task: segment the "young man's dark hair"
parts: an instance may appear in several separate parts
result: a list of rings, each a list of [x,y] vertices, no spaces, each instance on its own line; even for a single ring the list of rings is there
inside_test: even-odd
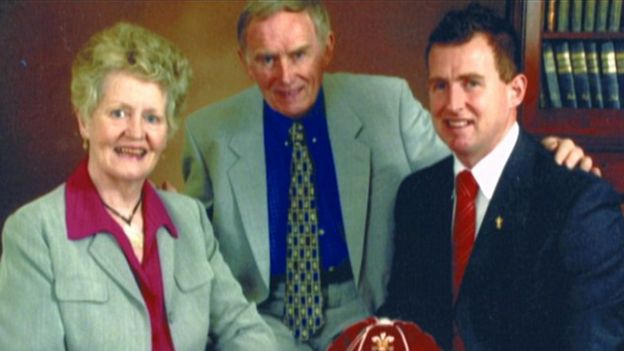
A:
[[[494,52],[499,74],[503,81],[508,82],[521,70],[521,50],[520,41],[516,32],[511,23],[498,15],[491,9],[476,3],[474,3],[463,9],[448,12],[433,31],[429,37],[425,53],[425,57],[427,64],[430,51],[433,45],[456,45],[468,42],[474,35],[479,33],[485,35]]]

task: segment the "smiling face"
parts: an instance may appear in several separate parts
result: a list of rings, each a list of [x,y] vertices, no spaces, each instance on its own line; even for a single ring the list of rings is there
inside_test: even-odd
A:
[[[166,96],[157,83],[142,80],[124,72],[112,72],[107,74],[102,85],[102,97],[90,118],[78,118],[81,136],[89,141],[89,173],[95,182],[118,183],[142,183],[152,171],[167,143],[167,123],[165,115]]]
[[[282,11],[263,19],[255,19],[250,22],[247,32],[245,52],[239,52],[241,60],[245,66],[250,77],[257,82],[266,102],[275,110],[289,117],[297,118],[309,111],[315,102],[322,83],[322,75],[324,70],[330,62],[332,57],[334,40],[333,34],[330,33],[324,46],[318,39],[313,22],[307,12],[290,12]]]
[[[458,45],[434,45],[429,54],[429,76],[428,85],[430,104],[434,125],[438,134],[465,166],[472,167],[492,150],[501,140],[516,120],[516,108],[522,101],[526,88],[526,77],[520,73],[506,83],[501,79],[495,63],[494,53],[484,34],[476,34],[468,42]]]

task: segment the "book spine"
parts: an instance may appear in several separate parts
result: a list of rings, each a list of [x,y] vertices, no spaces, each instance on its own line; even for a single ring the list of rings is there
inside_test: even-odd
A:
[[[558,2],[557,17],[557,32],[565,32],[569,31],[569,16],[570,0],[561,0]]]
[[[611,0],[611,4],[609,13],[608,26],[608,31],[613,32],[619,32],[620,28],[622,9],[622,0]]]
[[[607,29],[607,25],[609,5],[609,0],[597,0],[596,11],[595,27],[595,31],[600,32],[605,32]]]
[[[548,106],[544,92],[544,90],[542,89],[540,89],[538,106],[539,106],[540,109],[544,109],[548,107]]]
[[[614,45],[616,65],[617,76],[619,96],[620,105],[622,108],[622,102],[624,102],[624,41],[616,41]]]
[[[556,8],[556,0],[549,0],[546,4],[545,21],[545,26],[544,30],[548,32],[554,32],[555,30]]]
[[[593,32],[595,29],[595,16],[596,4],[596,0],[587,0],[585,3],[584,15],[584,19],[583,30],[586,32]]]
[[[619,92],[617,78],[617,71],[614,47],[613,42],[607,41],[602,43],[601,42],[600,51],[601,70],[602,74],[601,77],[603,93],[604,105],[607,108],[620,109]]]
[[[586,57],[584,47],[582,41],[572,41],[570,45],[571,58],[575,89],[577,100],[577,104],[579,108],[592,108],[587,66],[586,61]]]
[[[600,72],[598,55],[596,42],[586,42],[585,47],[589,84],[592,100],[592,104],[593,108],[604,108]]]
[[[572,32],[581,32],[583,27],[583,0],[572,0],[571,17],[571,24],[570,28]]]
[[[564,107],[577,108],[577,102],[572,71],[569,47],[568,43],[564,41],[555,43],[555,48],[557,68],[557,73],[558,77],[562,103]]]
[[[547,80],[546,76],[543,61],[542,63],[542,69],[540,69],[539,92],[539,108],[541,109],[545,109],[551,107],[550,104],[550,100],[548,94]]]
[[[543,68],[544,68],[545,82],[544,87],[547,88],[548,94],[547,94],[550,107],[555,108],[561,108],[562,105],[559,86],[557,76],[554,53],[551,43],[545,40],[542,44]]]

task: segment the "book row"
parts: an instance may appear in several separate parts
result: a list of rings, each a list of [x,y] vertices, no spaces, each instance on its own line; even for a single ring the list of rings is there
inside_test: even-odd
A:
[[[544,31],[551,32],[617,32],[624,31],[624,23],[622,20],[622,8],[623,0],[548,0],[545,5],[546,6],[544,20]]]
[[[624,108],[624,41],[562,40],[547,40],[542,42],[542,70],[540,98],[540,107],[545,108],[598,108],[617,109]]]

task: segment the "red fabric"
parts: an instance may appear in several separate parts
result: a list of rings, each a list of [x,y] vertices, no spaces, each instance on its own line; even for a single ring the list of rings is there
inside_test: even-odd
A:
[[[363,350],[368,351],[372,350],[379,351],[439,351],[441,350],[431,335],[423,331],[414,323],[397,320],[379,319],[372,317],[356,323],[348,328],[328,347],[327,351],[350,351]]]
[[[143,263],[139,262],[134,253],[130,243],[123,230],[106,211],[87,170],[87,160],[84,160],[70,176],[66,184],[65,192],[66,222],[69,240],[81,240],[94,235],[112,235],[120,247],[135,277],[149,314],[151,330],[152,350],[174,350],[165,309],[163,282],[156,233],[159,228],[164,226],[172,237],[177,237],[177,231],[157,193],[151,185],[146,181],[142,190],[143,201],[142,214],[144,221],[145,241],[144,246]]]
[[[457,324],[455,323],[454,322],[453,331],[453,341],[452,339],[453,345],[453,351],[465,351],[465,347],[462,339],[457,328]]]
[[[475,238],[476,224],[476,205],[475,201],[478,190],[478,185],[470,172],[466,170],[459,173],[456,180],[456,197],[455,217],[453,233],[453,296],[456,301],[464,273],[469,260]]]
[[[456,197],[455,217],[453,233],[453,293],[454,301],[456,301],[459,293],[462,281],[472,250],[475,238],[476,226],[476,198],[479,186],[469,170],[464,170],[457,175],[456,184]],[[457,325],[455,323],[453,333],[453,350],[460,351],[466,350],[459,334]]]

